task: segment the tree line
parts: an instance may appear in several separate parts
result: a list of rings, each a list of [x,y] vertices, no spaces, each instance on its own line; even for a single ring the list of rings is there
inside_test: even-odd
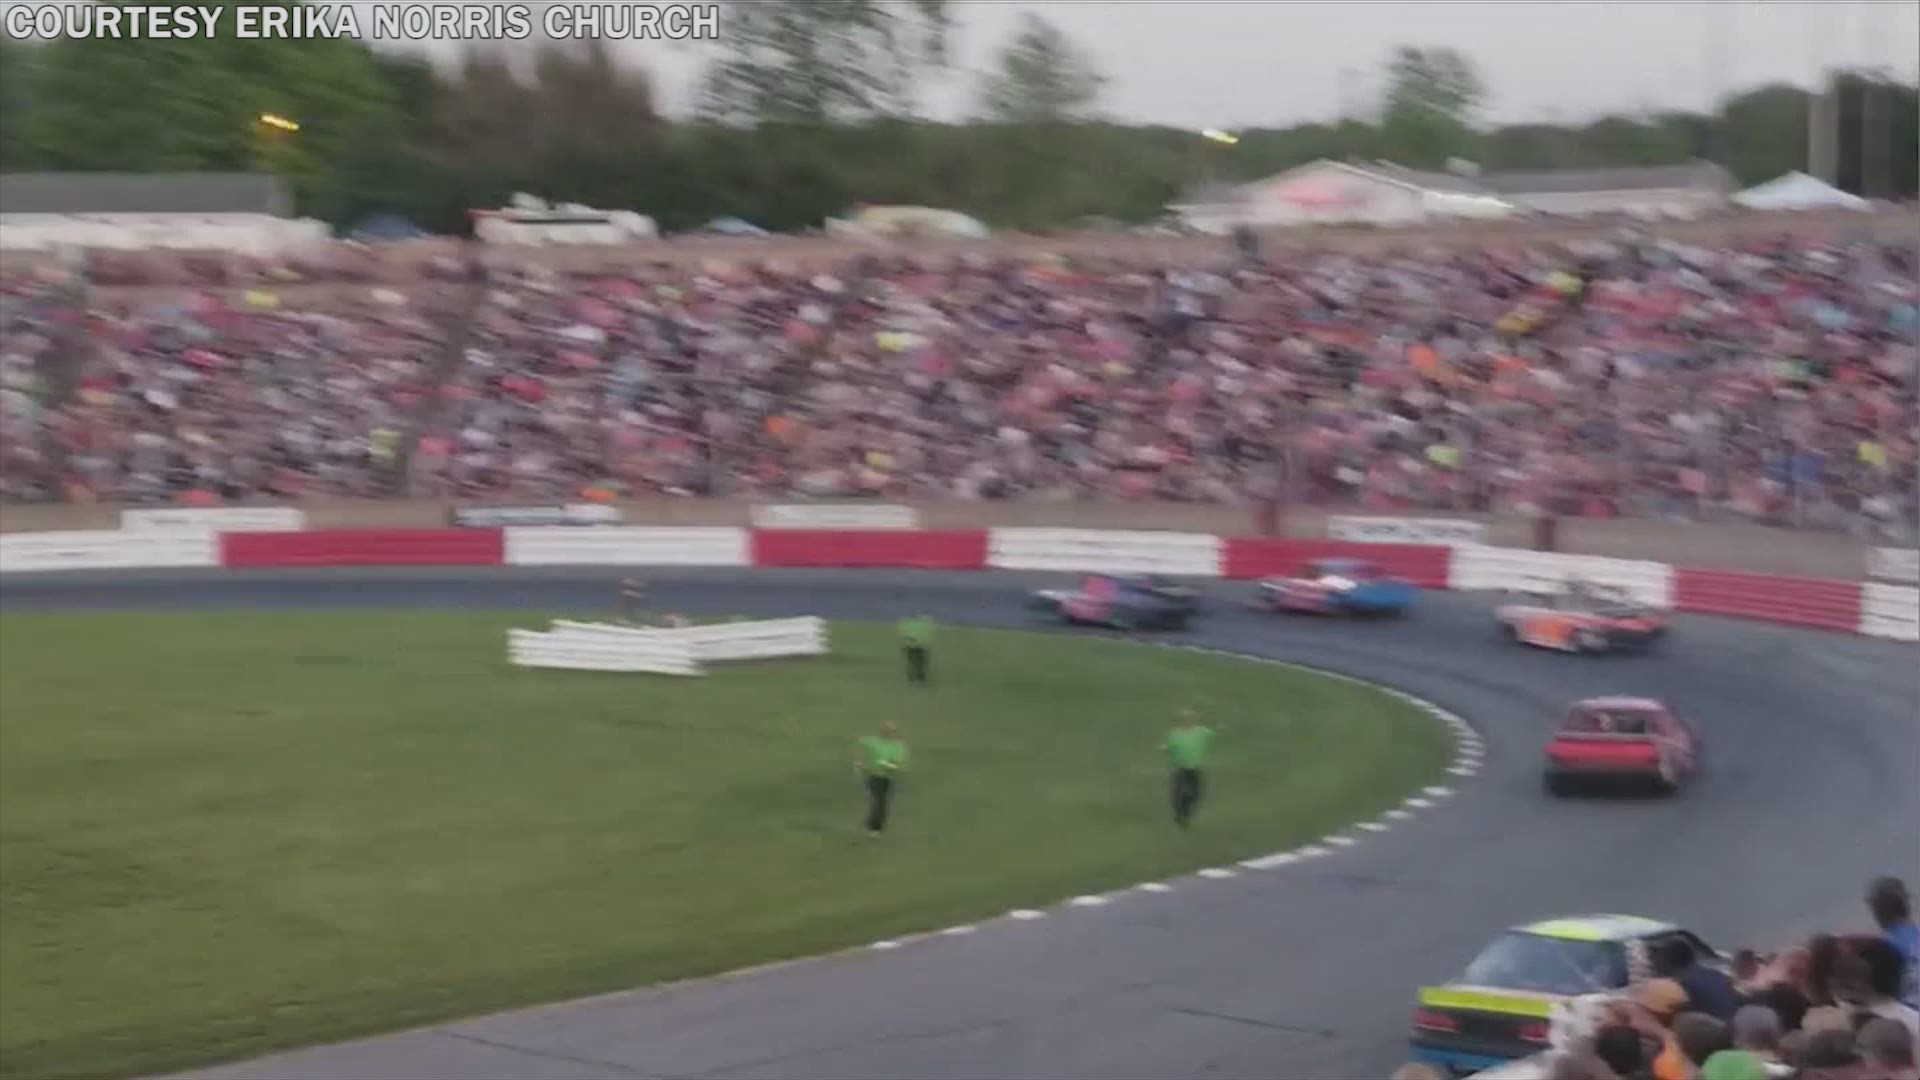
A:
[[[779,231],[810,227],[859,203],[931,205],[966,211],[1000,228],[1066,229],[1090,219],[1145,222],[1200,182],[1255,179],[1320,158],[1381,159],[1427,169],[1466,159],[1489,171],[1652,165],[1710,158],[1750,185],[1806,165],[1811,95],[1788,84],[1762,86],[1726,100],[1713,114],[1673,111],[1568,124],[1482,124],[1485,88],[1472,63],[1453,49],[1398,48],[1386,60],[1380,106],[1366,117],[1239,131],[1231,147],[1173,127],[1118,123],[1099,114],[1103,73],[1058,27],[1028,15],[979,84],[974,116],[956,124],[924,120],[915,90],[950,64],[952,24],[944,0],[745,0],[727,5],[725,38],[705,72],[696,115],[674,123],[661,115],[647,75],[615,61],[601,42],[471,47],[448,66],[346,40],[0,41],[0,170],[207,171],[266,169],[288,178],[301,213],[345,225],[377,212],[398,213],[437,233],[464,231],[469,208],[500,207],[513,192],[646,213],[672,231],[728,215]],[[1920,182],[1920,98],[1915,87],[1851,73],[1838,75],[1839,186],[1874,197],[1911,198]],[[259,123],[262,113],[296,119],[297,132]]]

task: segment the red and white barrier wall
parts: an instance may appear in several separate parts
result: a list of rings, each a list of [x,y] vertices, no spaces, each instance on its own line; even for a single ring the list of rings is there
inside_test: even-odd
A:
[[[1533,591],[1575,577],[1627,591],[1652,606],[1910,641],[1920,640],[1920,590],[1912,586],[1773,576],[1657,563],[1492,547],[1362,543],[1311,539],[1223,538],[1205,534],[1032,528],[969,530],[689,528],[630,526],[544,526],[471,529],[213,532],[199,528],[9,534],[0,537],[0,573],[147,568],[278,568],[364,566],[645,566],[919,568],[926,569],[1145,572],[1179,576],[1248,579],[1296,572],[1310,559],[1331,555],[1363,556],[1428,589]]]

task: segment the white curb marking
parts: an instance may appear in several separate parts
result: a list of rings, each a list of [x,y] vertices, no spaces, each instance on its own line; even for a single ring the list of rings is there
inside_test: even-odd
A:
[[[1301,849],[1296,854],[1298,859],[1308,859],[1320,857],[1329,854],[1329,849],[1318,845],[1311,845]]]
[[[1044,917],[1045,913],[1041,911],[1030,909],[1017,909],[1008,913],[1009,917],[1016,920],[1025,921],[1036,920]]]
[[[1090,907],[1103,905],[1109,902],[1108,897],[1100,895],[1081,895],[1069,901],[1070,906],[1079,907]]]
[[[1449,787],[1443,786],[1430,786],[1422,790],[1423,794],[1432,798],[1444,798],[1453,794],[1453,790]]]
[[[1419,797],[1413,797],[1405,800],[1405,806],[1421,809],[1429,808],[1434,805],[1432,801],[1428,799]]]
[[[1411,812],[1403,808],[1396,808],[1390,810],[1385,813],[1384,817],[1388,819],[1396,821],[1407,820],[1413,816]]]
[[[1465,777],[1476,775],[1477,771],[1477,767],[1462,764],[1458,766],[1451,767],[1448,771],[1451,775]]]
[[[943,936],[962,936],[976,932],[977,927],[970,924],[964,924],[946,928],[939,933]]]
[[[875,942],[870,945],[871,949],[883,951],[898,948],[901,943],[896,940],[889,939]]]
[[[1357,842],[1353,837],[1345,835],[1335,835],[1325,838],[1324,843],[1328,845],[1339,847],[1348,847],[1353,845]]]
[[[1375,821],[1360,824],[1358,828],[1364,831],[1375,833],[1387,832],[1388,826],[1379,822]]]
[[[1273,869],[1290,864],[1298,860],[1299,856],[1291,852],[1283,852],[1242,861],[1239,865],[1248,869],[1261,870]]]
[[[1235,876],[1234,870],[1218,867],[1212,867],[1198,871],[1198,876],[1214,880],[1230,878]]]
[[[1163,882],[1148,882],[1139,886],[1140,890],[1151,893],[1165,893],[1173,891],[1171,886]]]

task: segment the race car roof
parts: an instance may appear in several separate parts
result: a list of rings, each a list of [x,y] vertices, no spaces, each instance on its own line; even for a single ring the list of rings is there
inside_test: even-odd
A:
[[[1575,708],[1585,708],[1601,710],[1657,710],[1665,708],[1662,702],[1651,698],[1628,696],[1604,696],[1584,699],[1573,704]]]
[[[1677,929],[1673,924],[1637,916],[1610,914],[1566,917],[1542,921],[1516,928],[1520,932],[1571,941],[1628,941]]]

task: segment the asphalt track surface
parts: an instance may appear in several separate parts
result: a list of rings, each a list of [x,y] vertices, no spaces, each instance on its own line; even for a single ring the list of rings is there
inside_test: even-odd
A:
[[[384,1078],[816,1077],[881,1078],[1382,1077],[1403,1061],[1407,1007],[1416,986],[1450,976],[1502,926],[1552,915],[1611,910],[1673,918],[1716,942],[1770,944],[1817,927],[1862,924],[1861,887],[1878,872],[1920,879],[1920,694],[1912,646],[1716,619],[1683,617],[1658,654],[1576,658],[1508,645],[1493,633],[1489,598],[1434,593],[1404,622],[1362,624],[1269,617],[1231,607],[1251,586],[1208,582],[1213,608],[1177,641],[1297,661],[1398,687],[1464,715],[1485,736],[1485,766],[1433,809],[1320,859],[1222,880],[1179,879],[1168,893],[1128,892],[1104,906],[1058,910],[1037,921],[987,920],[975,932],[467,1021],[348,1044],[310,1049],[196,1074],[208,1078]],[[619,570],[437,570],[152,572],[0,578],[0,609],[438,608],[605,612]],[[1031,625],[1017,598],[1032,575],[821,571],[646,571],[655,607],[692,613],[890,618],[911,609],[974,626]],[[1538,757],[1547,726],[1572,698],[1611,692],[1659,695],[1694,715],[1709,748],[1701,781],[1676,799],[1548,799],[1542,794]]]

